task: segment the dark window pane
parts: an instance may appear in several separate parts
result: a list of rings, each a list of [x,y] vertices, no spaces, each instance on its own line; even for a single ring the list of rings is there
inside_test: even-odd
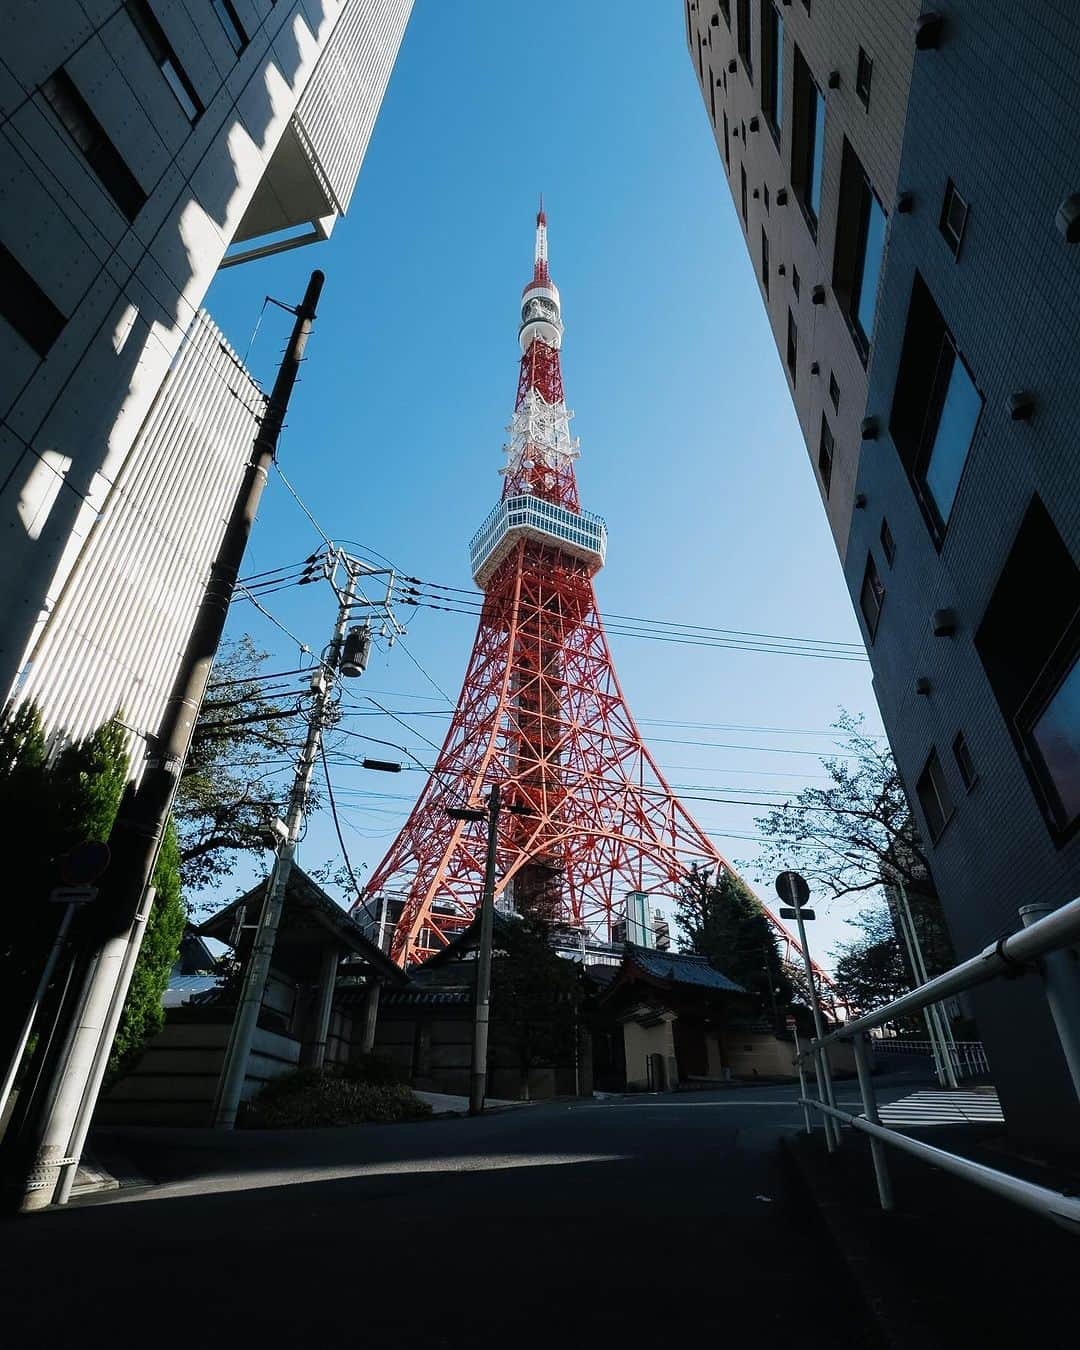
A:
[[[932,842],[937,842],[953,813],[953,804],[936,750],[932,750],[925,766],[917,782],[916,791]]]
[[[740,165],[741,195],[741,209],[744,225],[748,224],[747,178],[744,165]]]
[[[813,92],[814,129],[812,147],[812,165],[809,189],[808,205],[816,218],[820,216],[823,169],[825,106],[824,98],[815,86]]]
[[[800,276],[797,268],[793,264],[792,269],[791,278],[792,290],[797,299],[800,294]]]
[[[896,550],[894,538],[887,520],[883,517],[879,536],[885,558],[890,567],[893,565]]]
[[[943,403],[924,472],[925,482],[943,523],[947,523],[956,495],[983,401],[962,363],[954,354]]]
[[[950,178],[947,183],[939,224],[939,230],[947,242],[954,256],[958,256],[965,228],[968,211],[967,203]]]
[[[55,306],[30,274],[4,246],[0,243],[0,313],[15,330],[41,357],[45,356],[62,331],[66,321],[64,314]]]
[[[869,105],[873,66],[873,62],[864,49],[860,47],[858,53],[856,81],[856,94],[865,107]]]
[[[860,591],[859,603],[866,625],[871,643],[875,638],[885,594],[885,590],[872,555],[868,554],[862,585]]]
[[[1033,721],[1029,734],[1030,741],[1041,762],[1039,766],[1047,786],[1053,795],[1059,825],[1066,829],[1080,818],[1080,661],[1074,660],[1072,666]]]
[[[868,193],[868,212],[865,239],[858,282],[857,320],[868,343],[872,335],[874,313],[885,245],[886,217],[873,193]]]
[[[235,52],[238,56],[248,44],[248,37],[231,0],[211,0],[212,6],[224,29],[227,37]]]
[[[787,324],[787,364],[793,384],[796,380],[797,362],[797,329],[794,317],[789,308]]]
[[[146,201],[146,194],[67,73],[60,68],[42,85],[41,92],[103,186],[129,221],[133,220]]]
[[[726,111],[722,113],[723,121],[724,155],[725,163],[730,173],[730,153],[729,130],[729,124]]]
[[[766,297],[769,296],[770,279],[769,264],[769,242],[764,227],[761,232],[761,275],[763,287]]]
[[[751,0],[737,0],[737,40],[739,53],[748,74],[752,79],[753,72],[752,51],[751,12]]]
[[[762,108],[775,140],[778,136],[782,121],[783,67],[783,20],[770,0],[762,0]]]
[[[838,411],[840,396],[840,389],[834,372],[830,371],[829,388],[829,395],[834,411]]]
[[[819,446],[818,465],[819,472],[826,495],[829,494],[834,453],[834,438],[824,413],[822,416]]]
[[[969,791],[975,786],[978,776],[964,736],[961,731],[953,741],[953,753],[965,788]]]

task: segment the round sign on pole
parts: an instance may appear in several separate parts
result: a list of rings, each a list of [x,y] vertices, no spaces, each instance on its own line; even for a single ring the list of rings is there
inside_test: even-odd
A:
[[[92,883],[98,879],[108,867],[111,857],[109,846],[104,842],[84,841],[73,848],[60,860],[59,869],[62,881],[69,886],[80,886]]]
[[[785,871],[778,875],[775,882],[775,887],[778,897],[798,910],[809,900],[810,890],[807,882],[799,873],[792,871]]]

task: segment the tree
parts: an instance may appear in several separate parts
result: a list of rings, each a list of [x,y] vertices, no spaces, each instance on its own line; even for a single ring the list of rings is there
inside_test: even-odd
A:
[[[163,997],[176,961],[187,920],[187,910],[182,897],[180,878],[180,856],[175,827],[170,817],[166,827],[152,882],[156,892],[110,1057],[106,1081],[111,1082],[130,1070],[138,1060],[147,1041],[159,1032],[164,1024]]]
[[[62,907],[49,903],[49,893],[62,882],[61,863],[64,855],[83,841],[106,842],[123,794],[127,775],[126,734],[115,718],[81,741],[71,743],[50,757],[38,714],[31,705],[21,705],[0,727],[0,808],[10,835],[19,848],[18,884],[6,888],[6,906],[0,936],[0,1025],[3,1029],[5,1060],[14,1044],[62,916]]]
[[[910,888],[924,888],[930,871],[890,749],[862,731],[862,720],[843,712],[834,725],[843,738],[840,756],[822,758],[822,765],[831,781],[826,788],[805,788],[796,798],[755,821],[765,841],[754,866],[758,876],[770,878],[781,871],[795,869],[805,877],[813,890],[834,898],[877,889],[886,880],[897,878]]]
[[[503,918],[496,925],[492,972],[492,1018],[500,1037],[514,1049],[526,1084],[529,1068],[565,1063],[572,1055],[577,1013],[582,991],[579,967],[557,955],[549,942],[549,925],[537,918]]]
[[[174,811],[184,884],[189,893],[206,889],[229,877],[242,853],[265,859],[267,821],[281,813],[284,790],[280,783],[294,745],[285,723],[299,711],[295,694],[271,702],[264,694],[259,677],[267,655],[257,650],[251,638],[246,635],[223,645],[214,668],[213,679],[194,731],[192,745],[179,786]]]
[[[856,918],[846,921],[860,930],[862,935],[859,940],[840,945],[831,952],[835,961],[834,980],[840,994],[862,1013],[869,1012],[890,1002],[912,988],[913,981],[895,932],[892,919],[887,908],[878,906],[860,911]]]
[[[793,987],[783,964],[772,926],[757,900],[736,875],[724,869],[714,882],[708,869],[694,867],[683,883],[676,904],[676,918],[682,933],[680,949],[706,957],[712,966],[753,994],[761,1011],[775,1020],[780,1010],[792,1001]]]
[[[830,782],[825,788],[808,788],[755,822],[766,841],[754,865],[761,878],[791,869],[801,872],[813,890],[831,899],[883,890],[888,905],[863,910],[850,922],[864,931],[863,939],[840,949],[849,987],[841,990],[861,1009],[880,1006],[913,984],[894,916],[896,907],[906,901],[930,975],[948,968],[955,959],[931,873],[896,765],[888,746],[862,731],[862,720],[843,712],[834,725],[841,736],[841,754],[821,760]],[[851,991],[857,983],[861,991],[857,999]]]

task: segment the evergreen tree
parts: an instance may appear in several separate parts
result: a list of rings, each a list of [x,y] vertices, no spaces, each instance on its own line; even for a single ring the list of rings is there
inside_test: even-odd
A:
[[[731,872],[724,869],[714,883],[707,869],[694,868],[683,883],[676,907],[676,918],[682,933],[680,949],[706,957],[712,966],[755,996],[760,1011],[771,1019],[792,1001],[793,987],[783,966],[776,938],[769,921],[753,893]]]
[[[579,966],[560,957],[550,945],[548,925],[540,918],[500,918],[496,924],[492,969],[491,1017],[500,1039],[514,1049],[524,1081],[530,1068],[556,1065],[571,1061],[576,1014],[582,990]]]
[[[106,1082],[111,1082],[134,1067],[147,1041],[159,1032],[164,1024],[163,998],[172,968],[176,961],[187,919],[187,912],[182,898],[180,878],[180,854],[174,825],[171,818],[167,824],[153,878],[156,894],[112,1050]]]

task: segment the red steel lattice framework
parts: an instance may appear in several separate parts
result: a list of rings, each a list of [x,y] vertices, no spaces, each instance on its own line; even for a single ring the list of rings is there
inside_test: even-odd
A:
[[[527,808],[529,815],[505,812],[499,820],[497,894],[511,893],[515,909],[535,911],[606,939],[625,912],[629,892],[672,897],[693,863],[730,867],[670,789],[634,722],[620,687],[595,598],[593,576],[602,564],[607,541],[602,522],[580,510],[559,358],[562,330],[559,296],[547,270],[546,219],[540,206],[533,279],[523,291],[520,378],[501,503],[474,542],[474,572],[484,593],[478,630],[454,716],[430,777],[401,831],[356,904],[372,914],[388,903],[396,916],[390,952],[400,964],[420,963],[467,926],[481,898],[487,825],[449,818],[446,807],[480,803],[496,781],[505,805]],[[790,958],[793,939],[764,905]]]

